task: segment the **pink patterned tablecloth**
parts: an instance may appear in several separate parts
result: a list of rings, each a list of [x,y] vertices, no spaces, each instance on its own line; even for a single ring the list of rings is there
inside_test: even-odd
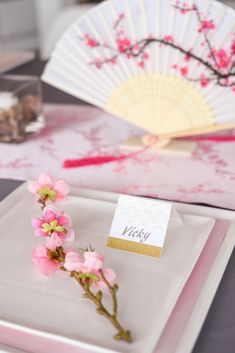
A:
[[[56,177],[65,178],[68,183],[76,186],[95,189],[140,195],[145,195],[185,202],[210,204],[221,207],[235,209],[235,142],[217,142],[207,141],[199,142],[196,150],[191,157],[159,155],[146,152],[129,159],[96,166],[91,166],[82,168],[64,169],[63,164],[64,159],[73,159],[101,155],[119,154],[119,146],[122,141],[131,136],[143,133],[138,128],[97,109],[86,106],[62,105],[45,105],[46,128],[37,136],[33,136],[26,142],[18,145],[0,144],[0,178],[6,178],[22,180],[37,177],[42,171],[47,172]],[[235,130],[228,133],[235,135]]]

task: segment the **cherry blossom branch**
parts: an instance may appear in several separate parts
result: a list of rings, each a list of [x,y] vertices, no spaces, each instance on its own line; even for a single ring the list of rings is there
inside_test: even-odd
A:
[[[206,61],[190,51],[183,48],[175,44],[164,39],[150,38],[148,39],[143,39],[138,42],[139,49],[136,51],[136,44],[131,46],[124,52],[115,55],[109,58],[104,59],[98,63],[98,66],[109,63],[113,63],[117,58],[121,56],[128,55],[134,57],[138,57],[144,53],[145,49],[154,43],[159,43],[177,50],[183,54],[195,60],[199,63],[202,64],[217,77],[211,79],[215,80],[219,79],[218,84],[225,87],[229,86],[220,81],[223,79],[227,79],[235,76],[235,72],[231,71],[226,73],[222,73],[217,69],[208,61]],[[90,64],[97,66],[97,61],[95,61]],[[234,87],[235,82],[234,82],[229,85]]]
[[[116,276],[113,270],[103,267],[104,257],[96,253],[92,247],[90,246],[83,250],[82,256],[76,251],[66,250],[64,246],[66,242],[74,239],[74,233],[72,229],[72,223],[68,215],[56,209],[52,203],[65,198],[69,190],[69,188],[63,180],[59,180],[55,182],[47,174],[41,174],[38,180],[31,181],[28,186],[29,191],[35,194],[43,212],[43,218],[36,217],[32,219],[32,224],[35,229],[35,235],[46,238],[46,243],[33,249],[32,254],[32,259],[39,272],[46,276],[52,276],[57,270],[67,271],[72,279],[73,277],[84,291],[83,297],[91,300],[96,306],[97,313],[107,318],[112,325],[116,328],[117,332],[114,337],[117,340],[122,340],[131,343],[132,339],[130,331],[123,328],[118,319],[118,305],[117,296],[118,286],[115,282]],[[112,299],[112,313],[107,309],[103,302],[103,293],[107,289]]]
[[[116,319],[118,308],[117,298],[116,294],[118,290],[118,287],[116,283],[113,287],[110,283],[109,283],[102,270],[100,270],[101,278],[102,278],[104,282],[107,286],[112,297],[113,303],[113,315]]]
[[[95,295],[91,290],[89,281],[84,283],[84,282],[81,278],[81,273],[74,271],[71,273],[71,277],[74,278],[84,291],[85,293],[83,297],[92,301],[96,305],[96,309],[99,315],[105,316],[117,330],[119,332],[113,337],[117,340],[123,340],[131,344],[132,340],[130,331],[126,331],[119,322],[117,318],[117,310],[118,310],[116,293],[118,289],[118,285],[111,286],[110,284],[104,275],[102,271],[100,271],[102,274],[102,278],[107,285],[112,295],[113,307],[113,313],[110,313],[105,307],[102,301],[103,297],[102,291],[98,291]]]
[[[212,46],[208,37],[208,29],[213,29],[215,28],[214,23],[210,20],[206,20],[206,22],[204,21],[196,4],[193,4],[192,7],[187,7],[187,6],[184,2],[184,6],[180,6],[178,1],[178,5],[173,5],[174,8],[181,11],[182,15],[183,14],[191,12],[195,12],[200,26],[198,30],[198,31],[203,33],[205,41],[207,45],[213,59],[215,65],[217,65],[217,61],[215,56],[214,53]]]
[[[88,47],[92,48],[101,47],[112,51],[111,56],[96,58],[89,63],[100,69],[106,64],[116,64],[119,57],[124,57],[136,60],[139,67],[144,68],[146,62],[149,58],[149,53],[145,50],[154,44],[169,47],[181,53],[187,62],[191,59],[195,61],[207,70],[208,74],[207,76],[204,71],[198,78],[189,78],[189,68],[186,66],[180,68],[175,64],[173,68],[180,71],[181,75],[192,81],[200,83],[202,87],[206,87],[209,83],[213,82],[222,87],[232,87],[235,92],[235,40],[233,39],[230,46],[230,53],[222,48],[220,49],[213,48],[210,39],[210,32],[215,29],[215,25],[213,21],[205,18],[200,12],[196,4],[189,6],[185,3],[182,3],[178,0],[173,7],[183,15],[193,12],[196,16],[198,21],[198,26],[197,30],[202,36],[203,40],[202,45],[206,43],[208,52],[207,59],[201,57],[192,50],[186,49],[179,44],[175,42],[173,36],[167,35],[161,38],[156,38],[151,35],[147,38],[132,42],[125,33],[122,23],[125,18],[125,14],[120,14],[114,25],[116,47],[103,43],[87,34],[82,39]]]
[[[118,306],[117,297],[118,285],[116,284],[112,285],[105,276],[104,272],[101,268],[98,272],[105,285],[106,285],[111,295],[113,304],[113,311],[111,314],[109,311],[103,304],[103,293],[100,289],[96,294],[91,289],[93,282],[98,280],[97,274],[91,273],[87,273],[76,271],[71,271],[70,274],[71,278],[74,278],[83,290],[84,292],[83,298],[91,300],[96,306],[96,310],[99,315],[105,316],[118,331],[114,338],[117,340],[123,340],[131,344],[132,340],[131,334],[129,330],[126,331],[119,322],[117,317],[118,313]],[[62,247],[58,247],[54,252],[50,251],[48,253],[48,257],[52,260],[57,261],[60,265],[61,270],[68,271],[67,268],[68,264],[66,258],[66,253]],[[93,250],[93,257],[97,256]]]

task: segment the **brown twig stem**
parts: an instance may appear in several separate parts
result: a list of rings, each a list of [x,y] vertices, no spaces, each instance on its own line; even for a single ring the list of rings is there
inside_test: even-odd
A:
[[[47,198],[41,198],[43,197],[39,198],[37,202],[41,205],[41,210],[43,211],[47,204]]]
[[[73,277],[81,287],[85,293],[82,297],[89,299],[96,305],[96,309],[99,314],[107,318],[111,323],[117,330],[117,334],[113,337],[117,340],[123,340],[131,344],[132,340],[130,331],[124,329],[119,322],[117,318],[117,313],[118,309],[116,293],[118,289],[117,285],[111,286],[104,275],[103,271],[101,269],[100,274],[102,278],[106,284],[112,296],[113,304],[113,313],[110,313],[105,307],[102,300],[103,299],[103,295],[101,291],[98,291],[96,294],[92,292],[91,287],[90,289],[91,284],[89,281],[85,281],[79,276],[79,272],[75,271],[71,272],[71,277]]]

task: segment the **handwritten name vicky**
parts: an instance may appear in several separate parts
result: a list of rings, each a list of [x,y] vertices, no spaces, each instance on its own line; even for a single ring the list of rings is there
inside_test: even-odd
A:
[[[131,226],[126,226],[122,234],[123,236],[132,238],[139,239],[140,243],[145,243],[151,234],[151,233],[146,232],[143,228],[139,230],[135,227]]]

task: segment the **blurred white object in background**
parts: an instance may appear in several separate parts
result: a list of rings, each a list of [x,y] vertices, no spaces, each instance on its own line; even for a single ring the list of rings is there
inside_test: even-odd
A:
[[[58,15],[68,3],[68,1],[62,0],[34,0],[36,12],[37,23],[39,42],[39,48],[40,56],[43,57],[42,52],[42,47],[43,47],[49,32],[52,27],[53,29],[53,23]]]
[[[49,59],[51,53],[56,43],[60,37],[73,22],[74,22],[86,12],[96,5],[94,2],[89,4],[89,0],[85,5],[85,3],[79,4],[79,1],[71,0],[50,0],[50,4],[47,0],[36,0],[37,6],[38,23],[38,27],[40,39],[40,55],[42,59]],[[235,7],[235,0],[219,0],[222,2],[232,7]],[[76,5],[74,4],[76,1]]]
[[[0,51],[0,74],[4,72],[8,71],[16,67],[24,64],[34,59],[36,55],[34,51]]]
[[[42,44],[40,53],[42,59],[48,59],[56,43],[64,32],[68,29],[69,26],[86,12],[91,9],[94,5],[87,5],[83,4],[81,5],[77,5],[64,9],[56,18],[51,28],[48,32],[46,37]]]
[[[52,50],[61,34],[69,27],[69,25],[85,12],[96,4],[89,4],[89,0],[86,3],[80,4],[78,0],[0,0],[0,54],[2,50],[7,51],[12,50],[16,51],[27,50],[33,50],[38,49],[42,58],[48,59]],[[230,6],[235,8],[235,0],[219,0],[222,2]],[[161,1],[165,0],[157,0]]]
[[[218,0],[224,3],[228,6],[233,7],[231,8],[235,8],[235,1],[233,0]]]
[[[48,0],[36,0],[36,10],[38,23],[38,27],[40,48],[40,57],[45,60],[48,59],[56,43],[65,30],[77,19],[94,6],[94,4],[80,4],[74,5],[75,1],[73,0],[50,0],[50,4],[48,4]]]
[[[37,29],[35,12],[34,1],[30,0],[0,0],[0,50],[7,51],[12,50],[16,51],[21,50],[35,50],[38,48],[37,35]]]

